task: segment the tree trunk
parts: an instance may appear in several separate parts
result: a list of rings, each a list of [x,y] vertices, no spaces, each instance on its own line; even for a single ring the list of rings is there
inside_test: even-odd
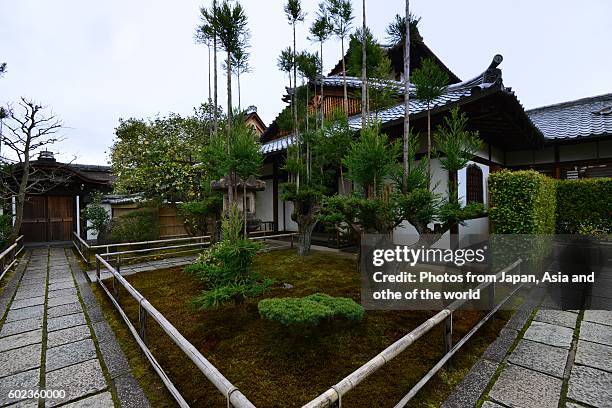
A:
[[[362,30],[363,30],[362,35],[363,35],[362,42],[362,99],[361,103],[362,129],[366,126],[367,95],[367,88],[366,81],[367,83],[366,52],[367,52],[366,45],[366,1],[362,0],[363,23]]]
[[[323,41],[320,42],[321,56],[321,79],[320,90],[321,94],[320,105],[320,126],[323,127],[324,119],[323,103],[324,101],[324,79],[323,52]]]
[[[30,137],[31,128],[28,133],[26,144],[24,150],[24,156],[23,171],[16,200],[15,215],[15,221],[7,242],[11,243],[15,241],[19,234],[23,219],[23,212],[29,178],[30,160],[29,154],[30,154]]]
[[[341,45],[342,59],[343,81],[343,99],[344,97],[343,103],[345,115],[349,116],[348,115],[348,99],[347,88],[346,73],[345,60],[344,41],[344,37],[341,37]]]
[[[343,169],[342,165],[339,166],[340,180],[340,191],[342,195],[345,195],[346,191],[345,190],[345,186],[343,173]]]
[[[211,68],[212,64],[211,55],[211,47],[209,42],[208,44],[208,103],[209,105],[212,103],[212,99]],[[212,136],[214,130],[214,126],[209,128],[209,136]]]
[[[246,180],[243,180],[243,208],[244,228],[244,235],[245,239],[248,238],[247,223],[247,216],[246,197]]]
[[[228,109],[227,113],[228,131],[231,131],[232,125],[232,119],[233,115],[232,108],[232,90],[231,77],[232,79],[231,70],[231,54],[229,50],[227,53],[227,109]]]
[[[241,107],[241,93],[240,78],[240,74],[238,70],[237,77],[238,97],[238,100],[239,112],[242,112]]]
[[[409,104],[410,96],[409,94],[410,82],[410,21],[409,0],[406,0],[405,6],[406,30],[406,37],[404,47],[404,106],[405,110],[403,136],[403,178],[402,176],[403,184],[403,193],[406,194],[408,189],[407,183],[409,171],[409,164],[408,151],[410,134],[409,111]]]
[[[298,245],[298,256],[305,256],[310,254],[311,246],[311,239],[313,231],[318,221],[312,212],[307,213],[309,214],[301,215],[297,215],[298,229],[299,238]]]
[[[431,125],[430,108],[430,104],[428,100],[427,107],[427,121],[428,143],[428,152],[427,150],[428,166],[427,174],[428,182],[428,189],[430,188],[431,182]]]
[[[214,130],[216,134],[218,130],[218,76],[217,65],[218,67],[217,60],[217,36],[215,31],[213,38],[213,42],[214,64],[214,117]],[[213,0],[213,14],[216,19],[217,4],[217,0]]]

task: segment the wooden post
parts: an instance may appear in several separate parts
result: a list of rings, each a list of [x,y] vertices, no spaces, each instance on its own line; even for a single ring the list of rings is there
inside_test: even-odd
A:
[[[489,285],[488,294],[489,309],[491,309],[492,310],[495,306],[496,284],[497,283],[493,282]]]
[[[143,342],[146,344],[146,319],[147,313],[143,306],[142,305],[142,300],[139,306],[139,334]]]
[[[101,266],[100,261],[97,257],[96,259],[96,274],[98,282],[100,282],[101,276]]]
[[[444,332],[445,353],[447,353],[452,349],[453,343],[452,333],[453,331],[453,315],[452,313],[445,319]]]
[[[119,274],[120,272],[121,262],[120,258],[120,254],[117,254],[116,263],[117,267],[116,269]]]
[[[293,250],[294,244],[294,236],[292,233],[291,238],[291,247]]]

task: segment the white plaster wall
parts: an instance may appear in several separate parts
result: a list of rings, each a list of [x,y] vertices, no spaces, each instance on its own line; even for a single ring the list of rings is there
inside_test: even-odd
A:
[[[587,159],[596,158],[596,145],[595,141],[590,143],[584,143],[573,145],[559,146],[559,157],[560,161],[565,161],[582,160]]]
[[[554,151],[554,147],[546,147],[540,150],[535,150],[533,153],[533,159],[535,164],[547,163],[551,163],[554,162],[555,158]]]
[[[533,154],[531,150],[523,150],[519,151],[510,151],[506,152],[506,165],[510,166],[519,165],[527,165],[533,163]]]
[[[604,141],[600,141],[599,144],[599,154],[600,158],[608,158],[612,157],[612,140],[608,140]]]
[[[503,164],[504,162],[504,153],[503,149],[500,148],[495,146],[491,146],[491,161],[498,164]]]
[[[466,235],[487,235],[489,232],[489,217],[483,217],[481,218],[473,219],[466,221],[465,225],[459,225],[459,236],[462,237]]]
[[[256,193],[255,208],[256,206],[254,217],[260,219],[263,221],[274,221],[273,212],[273,184],[272,180],[267,180],[265,189],[262,191],[257,191]]]
[[[89,240],[95,240],[97,237],[97,232],[88,229],[86,239]],[[112,208],[110,204],[102,204],[102,206],[106,211],[108,213],[109,217],[112,217]],[[88,221],[87,220],[87,225],[89,228],[92,224]]]
[[[285,224],[284,226],[286,231],[298,231],[298,224],[291,219],[291,215],[293,211],[293,202],[285,202]],[[283,219],[282,214],[279,220],[281,230],[283,226]],[[279,206],[282,212],[282,201]]]

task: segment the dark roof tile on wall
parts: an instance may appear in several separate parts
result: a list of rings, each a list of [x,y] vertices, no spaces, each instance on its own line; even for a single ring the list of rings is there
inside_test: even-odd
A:
[[[526,111],[529,117],[542,132],[546,139],[553,140],[584,138],[593,137],[612,136],[612,93],[602,95],[538,108]]]

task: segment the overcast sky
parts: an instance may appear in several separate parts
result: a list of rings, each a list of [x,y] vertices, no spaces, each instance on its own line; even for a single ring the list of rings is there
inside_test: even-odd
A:
[[[199,7],[212,1],[111,0],[101,1],[67,0],[0,0],[0,62],[8,62],[8,72],[0,81],[0,104],[5,105],[24,95],[50,107],[66,126],[61,133],[67,140],[53,148],[64,161],[76,156],[79,163],[105,164],[119,118],[149,117],[170,112],[189,114],[193,108],[208,97],[207,51],[204,46],[194,44],[193,33],[199,19]],[[604,0],[511,0],[501,1],[473,0],[451,1],[411,0],[412,12],[421,17],[420,30],[426,43],[450,69],[465,80],[482,72],[497,52],[503,55],[502,69],[505,85],[513,87],[525,107],[529,108],[612,92],[612,1]],[[282,11],[283,0],[241,0],[247,11],[252,36],[251,63],[255,71],[242,77],[242,106],[256,105],[263,120],[269,124],[283,107],[281,98],[287,79],[275,67],[280,50],[291,44],[291,30]],[[403,0],[368,0],[368,24],[379,39],[384,41],[386,24],[405,9]],[[314,0],[303,0],[303,7],[308,12],[307,21],[298,28],[298,48],[317,49],[306,37],[318,2]],[[336,40],[328,42],[324,50],[325,67],[327,71],[340,59],[340,44]],[[361,25],[361,1],[354,1],[355,25]],[[225,76],[219,76],[220,102],[225,105]]]

